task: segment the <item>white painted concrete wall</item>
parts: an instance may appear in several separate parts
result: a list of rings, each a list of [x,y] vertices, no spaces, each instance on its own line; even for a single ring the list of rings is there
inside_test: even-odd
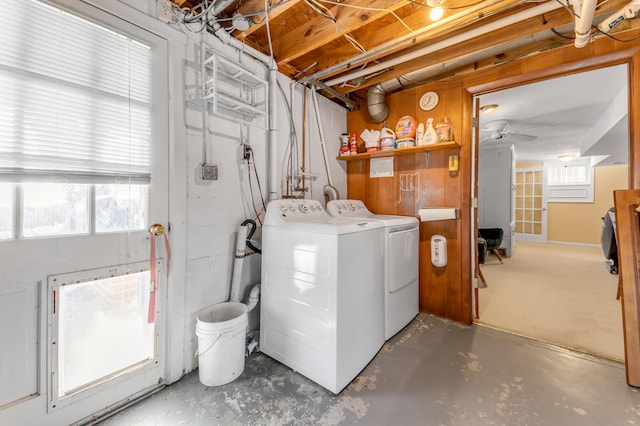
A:
[[[254,212],[246,200],[249,196],[247,172],[240,145],[241,126],[225,119],[212,118],[211,127],[215,133],[208,133],[207,140],[211,161],[219,166],[219,180],[211,182],[203,182],[197,178],[198,167],[203,161],[203,142],[200,112],[184,100],[184,88],[195,83],[193,64],[199,51],[200,34],[184,31],[184,27],[175,24],[174,28],[189,37],[187,45],[172,44],[171,53],[175,92],[172,97],[173,111],[170,118],[173,131],[170,156],[170,217],[173,254],[166,309],[168,313],[168,363],[166,381],[171,383],[197,366],[195,329],[197,312],[210,305],[228,300],[230,283],[233,269],[237,228],[245,219],[254,217]],[[339,149],[339,135],[346,131],[346,110],[319,95],[318,101],[333,184],[344,198],[346,194],[346,168],[335,159]],[[309,92],[307,96],[308,107],[306,172],[316,175],[307,197],[324,202],[323,188],[327,181],[315,113]],[[254,152],[263,195],[266,202],[267,182],[267,131],[251,127],[248,138]],[[287,110],[278,89],[277,94],[277,173],[279,196],[283,156],[289,139],[289,120]],[[252,70],[267,80],[267,69],[259,62],[240,54],[206,32],[203,36],[208,45],[223,56]],[[245,301],[252,286],[260,280],[260,255],[252,255],[245,259],[241,292]],[[293,104],[295,127],[301,144],[303,120],[302,108],[303,88],[294,87]],[[145,13],[154,14],[153,2],[139,0],[132,5]],[[285,75],[278,75],[278,80],[290,102],[290,81]],[[256,329],[260,311],[255,310],[250,316],[249,329]],[[252,181],[257,211],[261,210],[255,179]],[[259,237],[259,229],[254,238]]]

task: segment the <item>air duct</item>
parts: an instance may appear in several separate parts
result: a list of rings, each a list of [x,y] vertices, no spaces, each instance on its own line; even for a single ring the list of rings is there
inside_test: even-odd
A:
[[[367,105],[370,116],[375,123],[383,122],[389,116],[389,109],[385,103],[385,95],[386,91],[383,86],[383,83],[379,83],[370,87],[367,94]]]

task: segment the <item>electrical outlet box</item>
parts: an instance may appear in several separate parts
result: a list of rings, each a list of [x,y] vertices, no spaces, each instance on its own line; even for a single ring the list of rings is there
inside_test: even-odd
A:
[[[201,168],[202,174],[201,176],[203,180],[208,181],[214,181],[218,180],[218,166],[214,164],[209,163],[201,164]]]
[[[251,148],[249,144],[243,144],[243,156],[244,160],[248,160],[250,158],[251,152]]]

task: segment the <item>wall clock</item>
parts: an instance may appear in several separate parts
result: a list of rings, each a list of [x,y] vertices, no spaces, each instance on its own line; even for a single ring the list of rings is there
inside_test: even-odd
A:
[[[425,111],[429,111],[436,107],[439,101],[439,97],[437,93],[433,91],[429,91],[422,95],[419,102],[420,108]]]

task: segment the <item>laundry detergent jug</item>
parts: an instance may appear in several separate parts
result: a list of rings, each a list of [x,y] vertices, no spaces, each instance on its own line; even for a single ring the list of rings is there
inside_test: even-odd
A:
[[[395,148],[395,134],[393,130],[387,127],[383,127],[380,132],[380,150],[389,150]]]

